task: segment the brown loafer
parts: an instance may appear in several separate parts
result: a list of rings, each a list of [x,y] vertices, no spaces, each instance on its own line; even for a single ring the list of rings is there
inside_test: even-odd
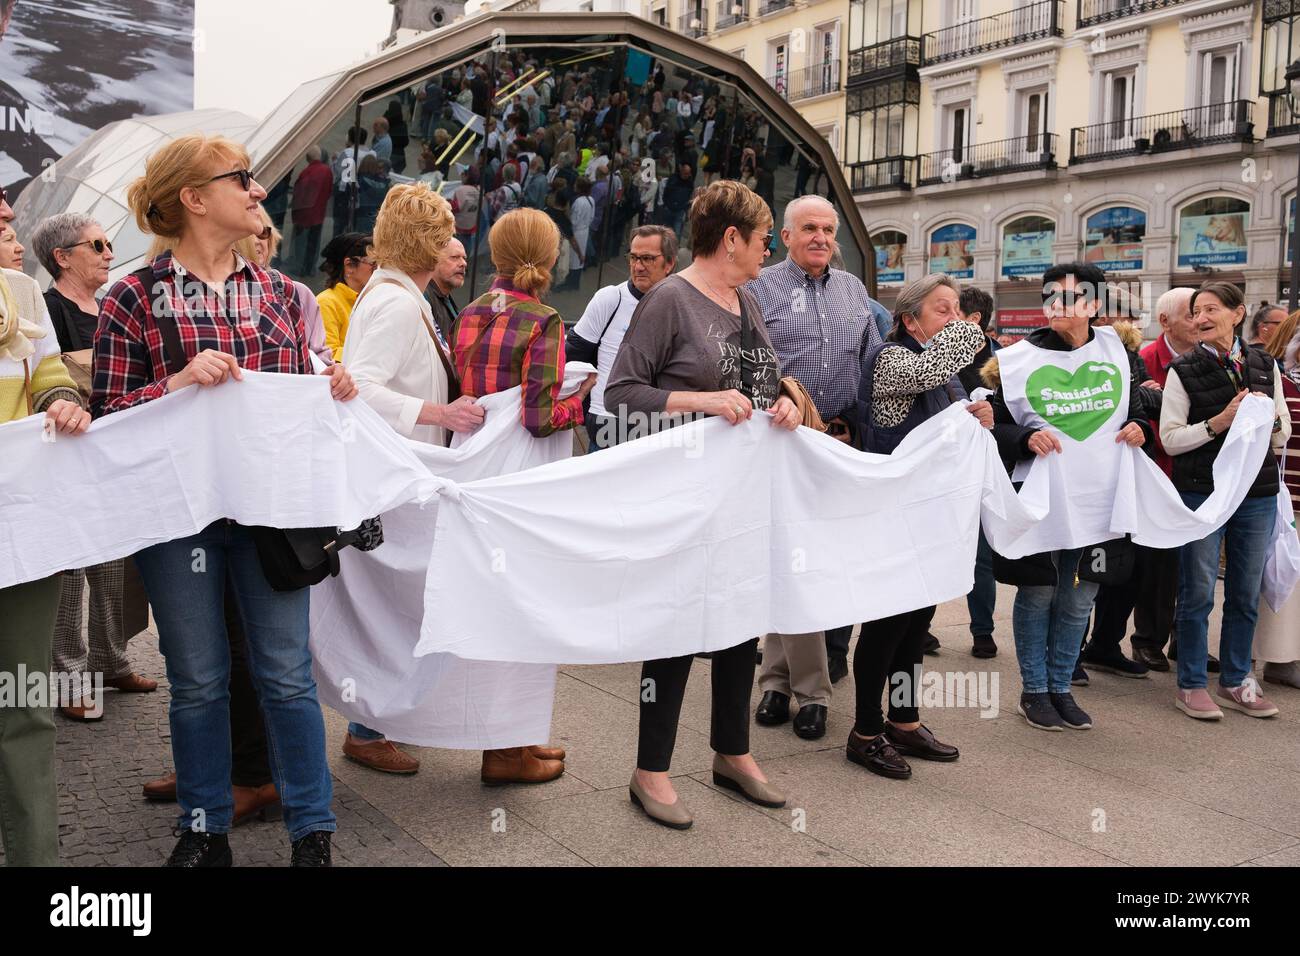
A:
[[[928,760],[948,762],[957,760],[959,756],[959,749],[938,741],[930,730],[923,725],[916,730],[903,730],[886,722],[885,735],[899,753]]]
[[[912,772],[910,766],[894,747],[887,737],[883,734],[870,738],[861,737],[855,732],[851,732],[846,747],[846,758],[878,775],[893,779],[909,779]]]
[[[481,782],[487,786],[498,786],[513,783],[534,784],[548,782],[560,777],[564,771],[563,761],[541,759],[534,755],[530,747],[513,748],[483,751]]]
[[[102,702],[97,703],[92,700],[79,700],[72,704],[59,707],[60,713],[69,719],[85,722],[93,722],[102,720],[104,716]]]
[[[173,802],[177,800],[176,781],[176,775],[174,771],[160,778],[146,782],[143,786],[143,798],[153,801]]]
[[[134,693],[146,693],[155,691],[158,687],[157,681],[131,673],[121,676],[105,680],[103,685],[123,692]]]
[[[419,768],[419,761],[398,748],[386,738],[370,741],[358,741],[349,733],[343,743],[343,753],[347,758],[380,772],[395,774],[415,774]]]
[[[263,820],[278,819],[280,815],[280,799],[274,783],[269,783],[258,787],[232,786],[234,802],[234,815],[232,825],[240,825],[255,816]]]
[[[527,748],[536,757],[541,760],[553,760],[564,761],[567,756],[566,752],[563,748],[537,745],[532,745]]]

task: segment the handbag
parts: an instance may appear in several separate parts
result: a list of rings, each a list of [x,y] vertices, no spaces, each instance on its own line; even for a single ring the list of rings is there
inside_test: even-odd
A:
[[[344,532],[335,527],[280,529],[261,526],[249,526],[263,572],[272,588],[277,591],[291,591],[318,583],[328,576],[338,576],[340,568],[337,552],[350,544],[361,550],[372,550],[383,543],[382,524],[379,517],[364,520],[356,530]],[[132,273],[143,286],[152,317],[163,341],[166,371],[173,374],[182,370],[187,364],[177,325],[170,309],[158,307],[165,297],[149,295],[153,282],[153,266],[146,266]],[[284,302],[283,278],[277,272],[271,272],[273,288]]]
[[[1297,534],[1294,512],[1289,489],[1285,481],[1285,466],[1287,450],[1284,446],[1279,470],[1279,489],[1276,499],[1277,514],[1275,519],[1273,536],[1265,561],[1261,590],[1262,597],[1274,613],[1280,613],[1300,580],[1300,538]]]

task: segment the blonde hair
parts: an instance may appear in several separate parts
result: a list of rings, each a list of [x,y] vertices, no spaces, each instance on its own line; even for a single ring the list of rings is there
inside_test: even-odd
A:
[[[260,203],[257,211],[264,225],[271,228],[271,234],[267,244],[266,262],[262,263],[258,261],[256,253],[256,242],[258,237],[249,235],[235,243],[234,249],[243,259],[268,269],[271,262],[275,257],[283,237],[281,232],[276,228],[270,216]]]
[[[149,157],[144,174],[133,182],[127,192],[127,203],[140,229],[165,241],[164,249],[181,237],[185,231],[186,215],[180,195],[184,188],[196,188],[205,184],[215,175],[231,170],[224,167],[247,168],[252,164],[243,146],[223,136],[212,136],[196,133],[180,137],[163,146]]]
[[[446,199],[424,182],[396,185],[389,190],[379,211],[373,231],[371,257],[381,266],[409,273],[432,269],[441,258],[443,249],[454,234],[454,216]]]
[[[1279,360],[1285,360],[1287,348],[1295,334],[1297,325],[1300,321],[1300,310],[1292,313],[1284,320],[1279,325],[1274,331],[1265,346],[1270,355]]]
[[[558,257],[560,237],[558,228],[552,219],[540,210],[525,208],[509,211],[492,226],[488,239],[492,260],[498,275],[511,281],[516,288],[539,297],[549,289],[551,281],[551,271]]]

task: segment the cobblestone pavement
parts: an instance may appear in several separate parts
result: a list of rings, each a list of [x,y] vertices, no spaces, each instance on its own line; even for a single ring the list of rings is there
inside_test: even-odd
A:
[[[1300,865],[1300,691],[1264,684],[1282,714],[1267,721],[1232,713],[1214,724],[1190,720],[1174,709],[1172,673],[1137,680],[1097,673],[1074,696],[1095,720],[1091,732],[1045,733],[1031,729],[1014,712],[1021,691],[1010,626],[1012,589],[1000,587],[996,614],[999,655],[988,662],[973,659],[964,600],[940,606],[933,625],[944,651],[925,663],[937,676],[974,674],[992,693],[991,706],[981,709],[923,701],[925,724],[963,752],[954,765],[914,761],[911,781],[885,781],[846,761],[843,748],[854,719],[854,687],[850,677],[836,685],[825,739],[801,741],[789,727],[751,727],[751,748],[770,779],[790,796],[786,809],[759,809],[714,786],[710,771],[708,662],[697,659],[684,703],[673,765],[675,788],[696,816],[695,828],[682,833],[653,826],[631,806],[626,792],[636,753],[638,664],[561,668],[551,740],[569,750],[565,776],[541,787],[482,788],[478,753],[406,748],[422,760],[421,771],[410,778],[378,774],[341,758],[345,719],[326,710],[327,744],[339,821],[335,858],[339,865],[954,865]],[[63,858],[76,865],[155,865],[171,849],[174,805],[147,803],[140,785],[170,768],[166,686],[151,695],[108,693],[104,721],[79,725],[59,717],[58,764]],[[237,829],[231,840],[237,865],[285,865],[289,853],[281,823],[254,822]],[[132,641],[128,652],[140,673],[161,679],[163,666],[151,633]],[[1210,626],[1217,642],[1218,612]]]

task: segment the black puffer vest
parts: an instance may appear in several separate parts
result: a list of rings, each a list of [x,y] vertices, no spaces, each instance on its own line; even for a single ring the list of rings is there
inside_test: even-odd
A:
[[[1227,406],[1237,392],[1227,372],[1213,356],[1199,346],[1182,354],[1171,364],[1189,397],[1188,424],[1199,424],[1215,416]],[[1225,441],[1226,435],[1220,435],[1191,452],[1173,456],[1173,483],[1177,490],[1209,495],[1214,489],[1212,465]],[[1245,387],[1273,397],[1275,360],[1260,347],[1246,346]],[[1270,446],[1266,450],[1259,472],[1248,493],[1248,497],[1274,497],[1279,489],[1277,463]]]

